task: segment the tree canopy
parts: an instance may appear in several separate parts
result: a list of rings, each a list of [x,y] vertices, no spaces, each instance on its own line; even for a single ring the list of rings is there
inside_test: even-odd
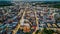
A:
[[[42,33],[43,34],[53,34],[54,31],[52,30],[47,30],[45,27]]]

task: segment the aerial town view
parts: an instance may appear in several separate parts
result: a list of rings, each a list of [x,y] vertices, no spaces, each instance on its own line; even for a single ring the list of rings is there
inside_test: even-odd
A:
[[[15,1],[2,1],[0,0],[0,34],[60,34],[60,2],[58,1],[27,1],[29,0],[25,1],[27,0],[23,1],[17,1],[19,0]]]

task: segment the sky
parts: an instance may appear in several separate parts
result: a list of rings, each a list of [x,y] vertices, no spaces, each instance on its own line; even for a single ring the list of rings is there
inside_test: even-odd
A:
[[[0,0],[1,1],[60,1],[60,0]]]

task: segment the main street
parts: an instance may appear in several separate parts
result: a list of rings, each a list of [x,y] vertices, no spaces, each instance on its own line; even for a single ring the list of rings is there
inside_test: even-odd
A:
[[[36,19],[36,23],[37,25],[36,30],[31,34],[35,34],[38,29],[39,25],[38,27],[39,23],[38,25],[38,20],[36,10],[34,10],[35,15]]]
[[[18,30],[20,27],[20,23],[23,18],[23,17],[25,13],[25,12],[24,10],[22,17],[18,23],[18,24],[14,30],[13,30],[12,34],[16,34]],[[21,10],[18,14],[19,16],[21,14]]]

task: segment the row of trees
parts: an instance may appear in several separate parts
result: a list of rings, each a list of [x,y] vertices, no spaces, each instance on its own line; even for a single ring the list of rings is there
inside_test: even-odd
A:
[[[42,34],[53,34],[54,31],[52,30],[48,30],[45,28],[42,32]]]
[[[55,32],[52,30],[47,30],[45,27],[42,31],[38,30],[37,30],[35,34],[53,34]],[[28,31],[26,34],[30,34]]]
[[[47,30],[45,27],[42,31],[38,30],[37,29],[36,34],[39,34],[37,33],[42,34],[53,34],[55,32],[52,30]]]

